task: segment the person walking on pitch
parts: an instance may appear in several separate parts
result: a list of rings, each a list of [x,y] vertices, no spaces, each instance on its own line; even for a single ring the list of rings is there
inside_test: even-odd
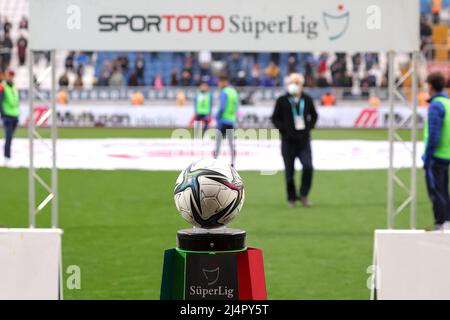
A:
[[[288,92],[277,99],[272,118],[275,128],[279,129],[282,138],[281,149],[285,167],[285,174],[288,203],[289,207],[294,207],[296,200],[299,200],[305,208],[311,206],[308,196],[312,185],[313,171],[310,131],[315,127],[318,117],[312,98],[303,92],[303,87],[304,79],[302,74],[294,73],[289,76],[288,83]],[[294,178],[295,172],[295,161],[298,157],[302,165],[302,174],[299,198],[297,195]]]
[[[450,205],[449,182],[450,150],[450,100],[444,92],[445,84],[445,79],[442,73],[431,73],[427,79],[428,90],[430,95],[428,117],[424,127],[425,151],[423,157],[426,182],[428,193],[432,203],[435,221],[435,230],[450,230]]]
[[[13,136],[18,124],[18,120],[20,112],[19,107],[19,96],[18,91],[13,81],[14,77],[14,73],[11,69],[5,72],[5,80],[1,82],[0,87],[0,113],[2,120],[5,133],[4,156],[5,166],[9,166],[11,159],[11,147]]]
[[[212,110],[213,102],[212,94],[209,90],[209,86],[206,81],[202,81],[196,94],[194,101],[195,114],[194,129],[194,137],[198,138],[202,137],[208,128],[209,123]]]
[[[234,130],[237,119],[237,115],[239,100],[239,96],[237,90],[230,85],[229,86],[229,81],[227,76],[222,75],[219,79],[219,87],[221,90],[220,96],[219,109],[216,115],[217,128],[218,130],[216,137],[216,146],[213,154],[214,158],[217,158],[219,154],[223,138],[227,138],[229,144],[231,156],[231,165],[235,166],[236,151],[234,139]]]

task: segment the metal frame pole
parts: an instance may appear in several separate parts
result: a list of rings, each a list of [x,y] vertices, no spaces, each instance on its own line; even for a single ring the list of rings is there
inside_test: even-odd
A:
[[[412,126],[411,130],[412,152],[411,184],[410,187],[411,198],[410,225],[410,229],[416,229],[417,217],[417,139],[418,141],[417,134],[418,129],[417,120],[418,94],[418,64],[419,52],[415,51],[412,55],[412,111]]]
[[[34,94],[34,84],[33,69],[34,59],[33,50],[29,50],[29,64],[28,68],[29,76],[29,89],[28,93],[29,105],[29,119],[28,128],[29,150],[29,170],[28,174],[29,182],[28,188],[29,212],[29,227],[34,229],[35,225],[35,192],[34,169],[34,118],[33,114]]]
[[[53,195],[51,213],[52,211],[52,227],[57,229],[58,225],[58,195],[57,191],[58,187],[58,176],[56,159],[57,131],[57,124],[56,101],[56,52],[54,48],[51,52],[51,117],[51,128],[52,150],[52,159],[51,186]]]
[[[394,149],[395,135],[394,106],[395,108],[394,93],[396,84],[395,83],[394,62],[395,52],[391,51],[388,54],[388,69],[389,97],[389,161],[387,195],[387,207],[388,217],[387,222],[389,230],[394,228],[394,217],[395,213],[394,200],[394,179],[395,175],[394,160]]]

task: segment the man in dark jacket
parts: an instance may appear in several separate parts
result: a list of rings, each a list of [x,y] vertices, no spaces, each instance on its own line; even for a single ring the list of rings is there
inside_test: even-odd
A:
[[[310,131],[315,127],[318,117],[313,100],[309,95],[303,93],[303,87],[304,79],[302,75],[293,72],[288,79],[288,93],[278,98],[275,107],[272,117],[272,121],[275,127],[280,131],[282,139],[281,148],[285,166],[285,175],[289,206],[294,208],[296,200],[300,200],[304,207],[311,207],[308,197],[312,185],[313,171]],[[294,165],[297,157],[303,166],[300,192],[299,197],[297,196],[294,179],[295,171]]]

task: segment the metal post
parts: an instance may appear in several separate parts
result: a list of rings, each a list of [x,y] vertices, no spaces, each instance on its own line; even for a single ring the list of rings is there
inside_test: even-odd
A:
[[[412,107],[412,126],[411,131],[412,153],[411,183],[410,188],[411,195],[410,228],[412,229],[416,229],[417,215],[417,132],[418,128],[417,123],[418,92],[418,56],[419,54],[416,50],[412,55]]]
[[[58,195],[57,191],[58,187],[58,176],[56,159],[57,129],[56,97],[56,51],[54,48],[51,52],[51,117],[51,129],[52,151],[52,159],[51,186],[53,195],[51,213],[52,211],[52,227],[57,229],[58,225]]]
[[[388,180],[387,193],[388,191],[387,200],[387,204],[388,220],[387,222],[389,230],[394,228],[394,217],[395,213],[394,202],[394,178],[395,174],[394,161],[394,145],[395,139],[394,102],[394,90],[396,90],[394,67],[394,62],[395,52],[391,51],[388,54],[388,64],[389,98],[389,159]]]
[[[35,192],[34,169],[34,119],[33,114],[34,88],[33,65],[34,63],[33,50],[29,50],[29,64],[28,68],[29,74],[29,89],[28,93],[29,105],[29,122],[28,127],[29,149],[29,170],[28,174],[29,178],[28,192],[29,200],[29,227],[34,229],[35,225]]]

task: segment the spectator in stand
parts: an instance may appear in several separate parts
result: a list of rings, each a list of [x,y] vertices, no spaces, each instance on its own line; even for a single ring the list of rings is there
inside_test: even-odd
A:
[[[195,73],[197,74],[194,74],[191,85],[198,87],[200,85],[202,78],[200,74],[199,73]]]
[[[125,83],[123,74],[122,73],[120,66],[117,66],[117,65],[113,67],[113,71],[111,76],[109,80],[109,86],[112,87],[119,87],[124,86]]]
[[[357,73],[361,65],[362,61],[361,57],[361,53],[357,53],[352,56],[353,70],[353,72]]]
[[[10,37],[10,36],[9,32],[5,32],[5,33],[2,46],[4,51],[3,55],[2,64],[3,70],[5,70],[9,67],[11,59],[11,55],[13,47],[13,43]]]
[[[105,67],[102,70],[101,74],[98,80],[97,85],[98,86],[104,87],[109,86],[109,80],[111,75],[109,69]]]
[[[163,89],[164,85],[163,78],[161,73],[158,73],[155,78],[153,82],[153,87],[158,90]]]
[[[170,86],[177,86],[179,85],[178,72],[178,68],[173,68],[171,72],[169,77],[170,79]]]
[[[192,78],[191,73],[187,70],[185,70],[182,72],[180,85],[184,87],[187,87],[192,85]]]
[[[81,51],[74,55],[75,66],[78,70],[81,67],[83,67],[88,64],[89,64],[89,56],[83,52]]]
[[[129,63],[128,57],[126,55],[122,55],[118,57],[117,61],[120,66],[122,73],[126,74],[128,73]]]
[[[268,76],[271,81],[273,81],[274,85],[278,85],[279,81],[280,72],[279,68],[275,63],[274,61],[271,61],[265,70],[265,75]]]
[[[259,86],[261,83],[261,74],[260,65],[256,63],[252,66],[251,73],[251,86]]]
[[[19,29],[28,29],[28,20],[26,16],[22,16],[22,17],[19,23]]]
[[[73,70],[74,66],[74,59],[75,53],[74,51],[70,51],[65,60],[65,68],[68,70]]]
[[[60,76],[62,77],[60,77],[58,82],[60,87],[68,87],[69,85],[69,80],[67,71],[66,71]]]
[[[322,96],[321,100],[322,106],[329,107],[335,106],[336,103],[334,95],[329,91],[324,95]]]
[[[5,20],[3,26],[4,34],[5,34],[9,33],[12,28],[12,24],[9,21],[7,17],[5,17]]]
[[[18,52],[19,64],[21,66],[23,66],[25,64],[26,58],[26,54],[28,42],[26,38],[25,38],[23,34],[22,33],[17,41]]]
[[[77,73],[76,79],[74,83],[73,87],[77,89],[82,89],[84,85],[83,82],[82,75],[79,73]]]
[[[3,40],[0,36],[0,73],[1,73],[5,71],[4,64],[4,58],[5,50]]]
[[[238,87],[243,87],[247,86],[246,74],[245,71],[242,70],[238,72],[238,79],[236,85]]]
[[[442,9],[442,0],[432,0],[432,5],[431,9],[433,18],[433,23],[435,24],[439,24],[440,22],[440,16]]]
[[[200,51],[198,55],[198,60],[200,68],[200,72],[201,76],[209,75],[210,73],[210,69],[212,58],[211,52],[206,50],[202,50],[204,51]]]
[[[432,30],[427,17],[428,16],[422,15],[420,21],[420,26],[421,46],[421,50],[424,50],[428,45],[432,44]]]
[[[327,71],[327,60],[328,58],[327,54],[321,54],[320,58],[319,59],[318,70],[318,74],[321,75],[325,74]]]
[[[241,59],[240,53],[233,52],[232,54],[227,62],[227,72],[226,72],[230,77],[230,81],[232,85],[236,85],[238,72],[242,70]]]
[[[321,73],[320,75],[319,73],[319,76],[317,80],[317,86],[320,88],[324,88],[329,87],[329,84],[327,79],[325,75],[325,73]]]
[[[139,85],[144,85],[144,79],[145,61],[144,56],[142,53],[137,55],[135,63],[135,68],[136,74],[138,81]]]
[[[287,73],[289,76],[292,72],[293,73],[297,72],[297,60],[295,56],[296,55],[290,55],[288,59],[287,68]]]
[[[135,72],[132,73],[129,78],[128,81],[127,85],[130,87],[135,87],[139,86],[139,81],[136,70]]]
[[[264,87],[275,87],[276,85],[275,81],[271,75],[267,73],[265,73],[264,76],[263,81],[262,79],[261,85]]]

